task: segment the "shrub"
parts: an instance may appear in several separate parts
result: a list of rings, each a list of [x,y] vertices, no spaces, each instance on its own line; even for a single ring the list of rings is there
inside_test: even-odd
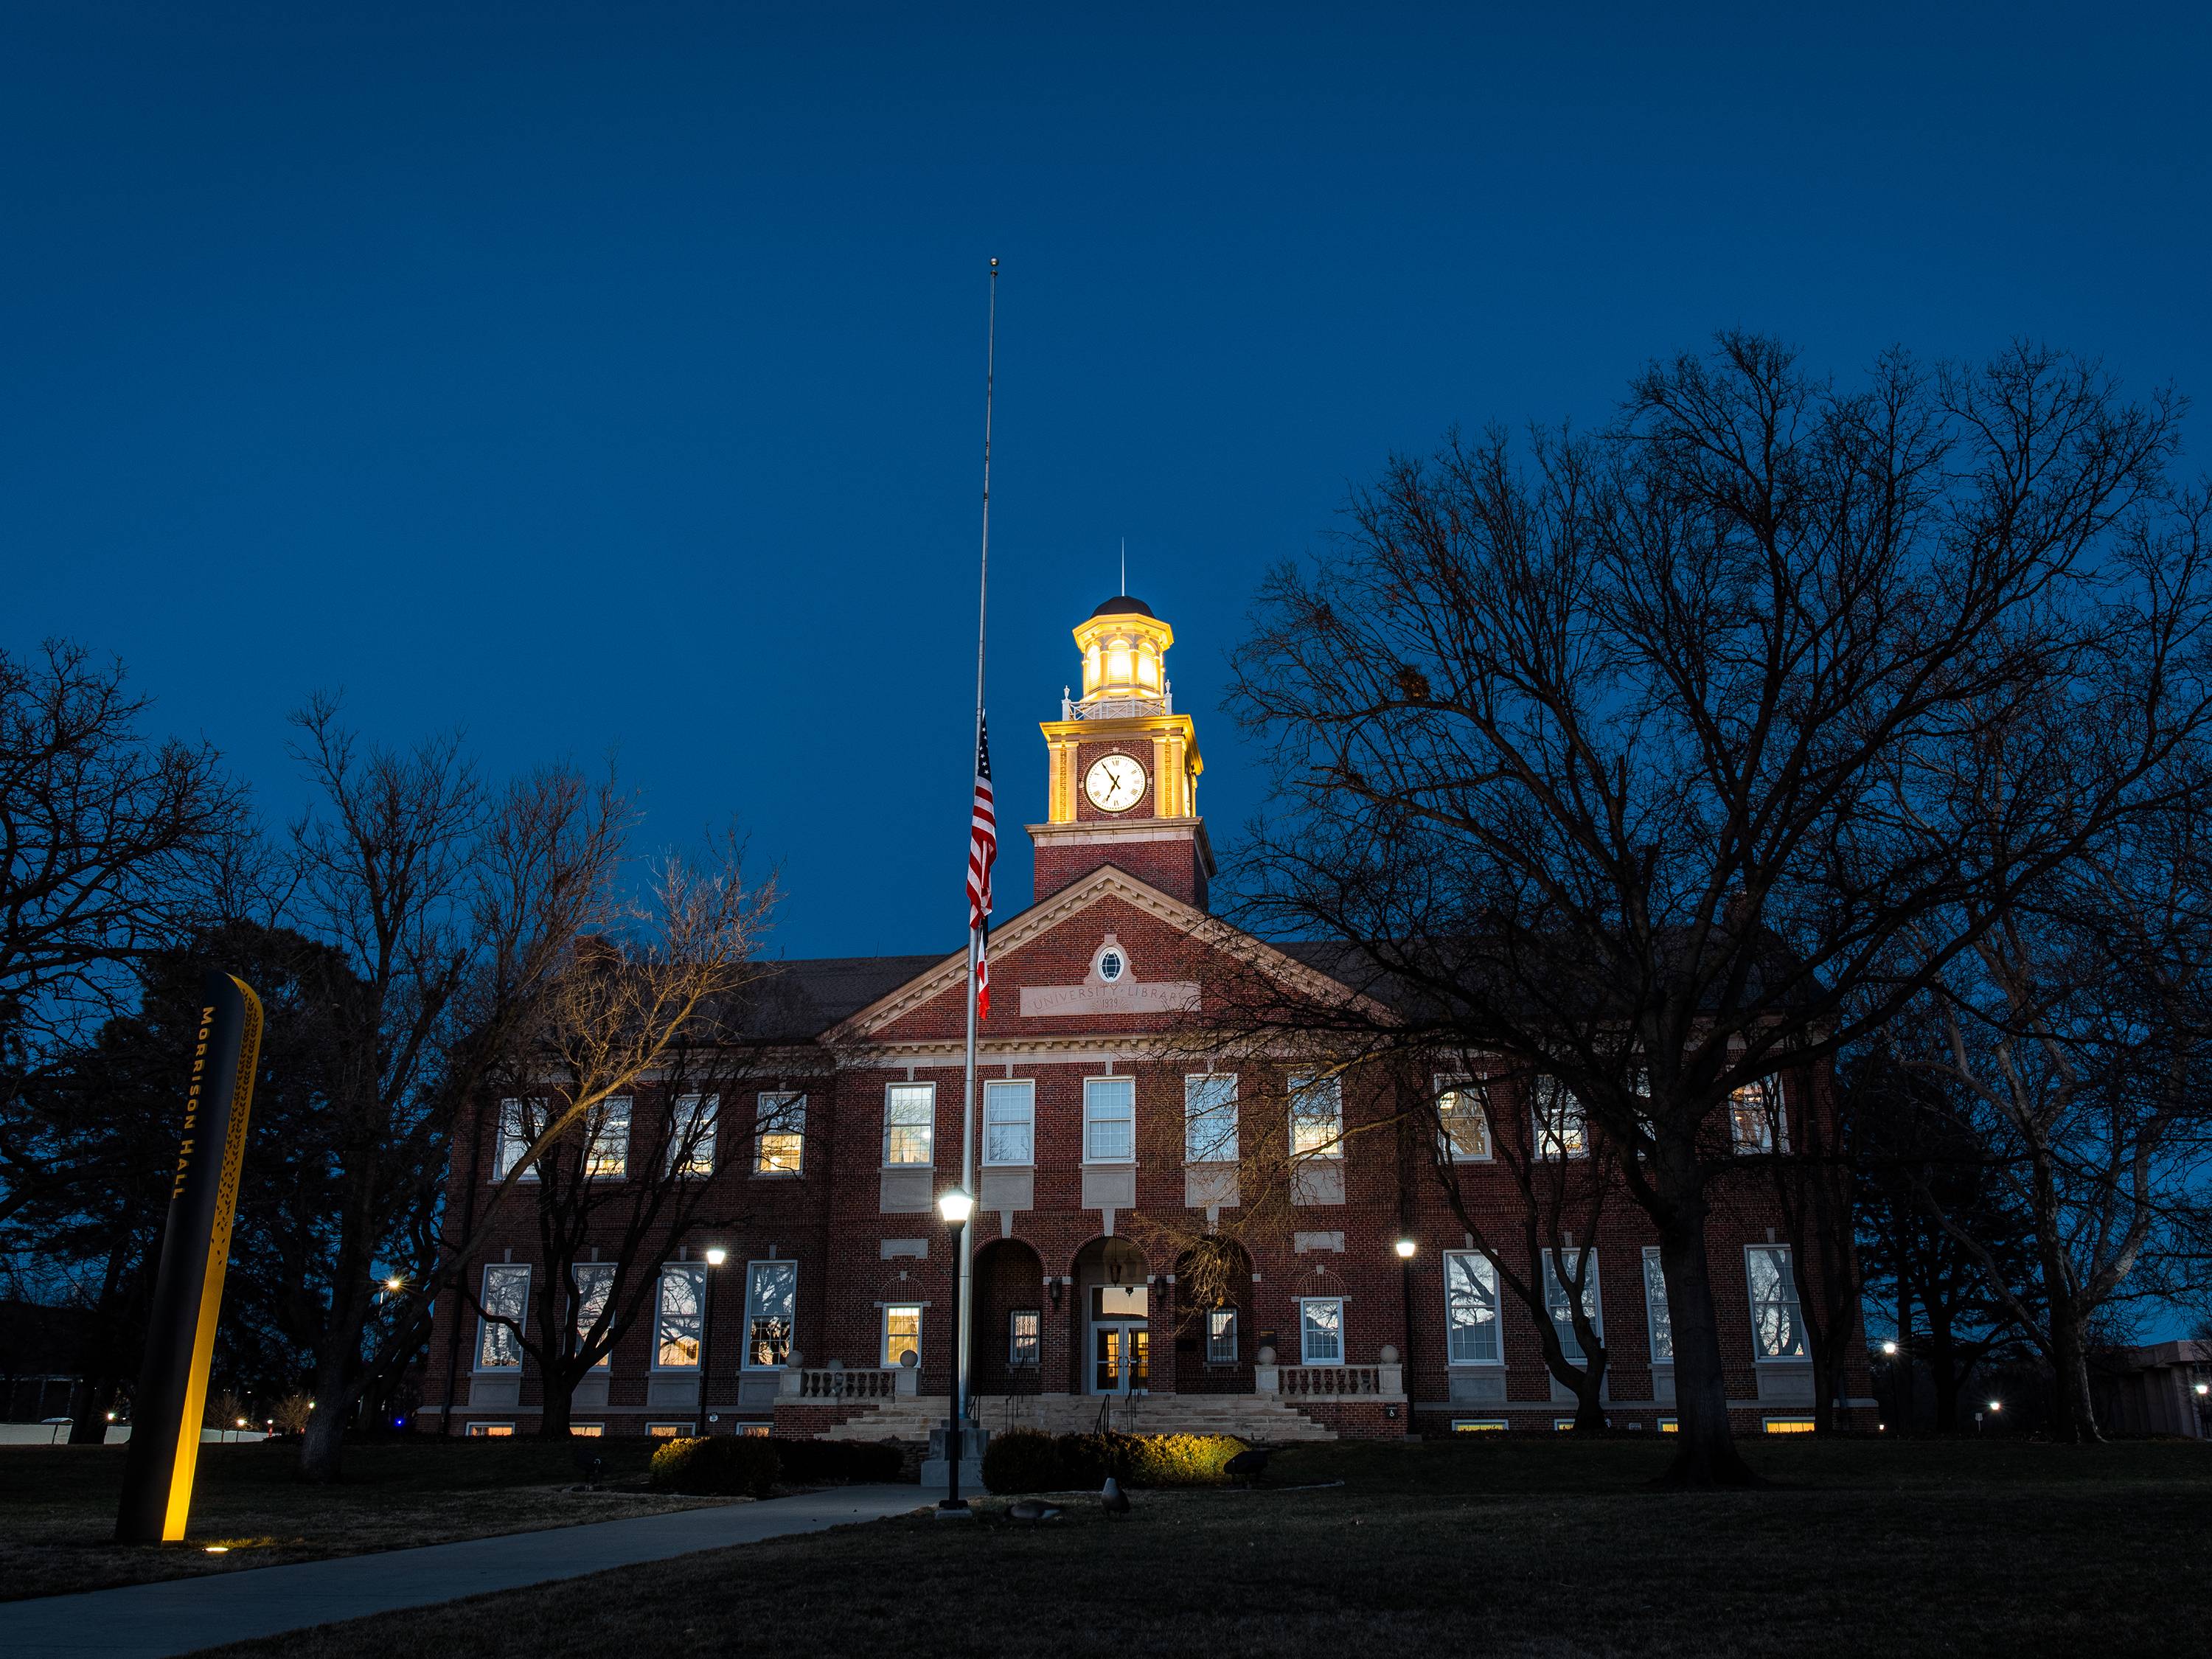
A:
[[[1176,1487],[1226,1484],[1223,1467],[1231,1458],[1248,1449],[1243,1441],[1224,1435],[1172,1434],[1137,1437],[1133,1444],[1127,1482],[1143,1487]]]
[[[777,1446],[769,1438],[746,1435],[672,1439],[654,1453],[649,1469],[649,1484],[656,1489],[698,1495],[743,1494],[761,1499],[770,1496],[781,1469]]]
[[[1055,1444],[1062,1481],[1067,1489],[1097,1489],[1109,1475],[1125,1486],[1152,1487],[1209,1486],[1226,1483],[1222,1466],[1247,1446],[1235,1437],[1193,1435],[1135,1436],[1111,1433],[1060,1436]]]
[[[1064,1465],[1058,1444],[1052,1436],[1035,1430],[1018,1429],[995,1435],[988,1442],[981,1466],[985,1486],[993,1493],[1018,1493],[1065,1490],[1073,1485]]]
[[[860,1483],[896,1482],[902,1478],[904,1460],[898,1446],[880,1443],[799,1439],[775,1440],[783,1480],[792,1484]]]

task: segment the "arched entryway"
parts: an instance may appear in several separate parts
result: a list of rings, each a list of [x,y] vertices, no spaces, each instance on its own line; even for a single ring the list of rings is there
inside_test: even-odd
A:
[[[1035,1249],[1022,1240],[1000,1238],[982,1246],[975,1254],[973,1268],[975,1304],[971,1324],[971,1393],[982,1396],[1040,1393],[1044,1346],[1045,1291],[1042,1261]]]
[[[1145,1255],[1126,1238],[1105,1237],[1093,1240],[1077,1253],[1073,1267],[1073,1292],[1067,1312],[1071,1323],[1072,1392],[1094,1395],[1122,1395],[1150,1390],[1153,1367],[1153,1298],[1151,1268]]]
[[[1253,1265],[1248,1252],[1234,1240],[1209,1237],[1178,1258],[1176,1271],[1176,1332],[1177,1387],[1180,1392],[1249,1393],[1253,1387]]]

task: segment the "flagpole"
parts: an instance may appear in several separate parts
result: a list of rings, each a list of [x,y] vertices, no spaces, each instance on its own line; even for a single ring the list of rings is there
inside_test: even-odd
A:
[[[1000,262],[991,258],[987,326],[986,398],[982,464],[981,532],[979,582],[975,747],[980,755],[984,726],[985,647],[988,589],[992,410],[995,368],[995,293]],[[962,1189],[974,1198],[977,1027],[977,967],[983,942],[982,928],[970,926],[968,944],[967,1006],[961,1173]],[[964,1417],[973,1315],[972,1243],[973,1212],[960,1230],[957,1249],[958,1294],[951,1414],[957,1425]]]

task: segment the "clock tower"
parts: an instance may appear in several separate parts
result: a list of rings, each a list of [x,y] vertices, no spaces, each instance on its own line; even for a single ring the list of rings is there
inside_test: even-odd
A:
[[[1174,713],[1164,659],[1174,634],[1143,602],[1124,595],[1108,599],[1073,632],[1083,664],[1083,695],[1064,696],[1060,720],[1041,723],[1049,755],[1048,822],[1027,826],[1035,850],[1035,892],[1040,901],[1099,866],[1109,865],[1203,909],[1215,864],[1194,797],[1202,765],[1190,717]]]

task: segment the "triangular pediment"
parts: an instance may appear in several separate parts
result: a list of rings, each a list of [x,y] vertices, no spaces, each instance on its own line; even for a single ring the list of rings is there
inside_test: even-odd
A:
[[[1318,1000],[1365,1004],[1359,993],[1259,939],[1110,865],[1097,867],[992,932],[989,951],[994,966],[1101,906],[1119,902],[1186,937],[1194,945],[1225,955],[1245,970],[1259,972],[1285,985],[1297,995]],[[939,998],[962,990],[967,969],[967,952],[963,948],[857,1012],[823,1036],[823,1042],[834,1045],[864,1043]],[[1000,995],[1000,973],[994,971],[994,1000]]]

